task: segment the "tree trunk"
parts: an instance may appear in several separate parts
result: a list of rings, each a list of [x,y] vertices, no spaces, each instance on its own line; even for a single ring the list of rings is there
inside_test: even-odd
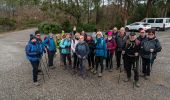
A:
[[[152,0],[148,0],[147,2],[146,13],[146,17],[149,17],[150,15],[152,4],[151,5]]]

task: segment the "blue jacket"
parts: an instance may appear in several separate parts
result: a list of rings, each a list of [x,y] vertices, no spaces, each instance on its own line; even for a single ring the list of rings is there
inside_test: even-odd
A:
[[[67,39],[63,39],[62,41],[61,39],[60,45],[61,49],[61,53],[64,54],[70,54],[71,52],[71,40]]]
[[[30,61],[39,61],[41,58],[43,54],[43,47],[42,43],[41,45],[37,43],[35,43],[29,42],[26,46],[25,50],[26,52],[27,59]]]
[[[83,42],[79,42],[76,46],[75,50],[76,54],[81,56],[81,58],[86,57],[87,57],[87,56],[89,53],[89,49],[88,45],[85,41]]]
[[[43,45],[47,47],[49,51],[56,52],[56,46],[55,42],[53,38],[48,37],[43,41]]]
[[[107,49],[105,40],[102,36],[102,38],[96,38],[95,43],[96,47],[95,45],[96,52],[95,50],[95,56],[98,56],[107,57]]]

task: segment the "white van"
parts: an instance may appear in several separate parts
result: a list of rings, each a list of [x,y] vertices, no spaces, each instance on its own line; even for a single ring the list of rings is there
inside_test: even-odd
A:
[[[142,21],[145,22],[151,25],[151,27],[157,30],[163,30],[164,31],[166,29],[170,28],[170,18],[146,18]]]

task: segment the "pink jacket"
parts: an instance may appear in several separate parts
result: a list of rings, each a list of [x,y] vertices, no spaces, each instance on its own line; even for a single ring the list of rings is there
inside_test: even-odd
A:
[[[108,49],[110,53],[113,54],[114,54],[114,52],[117,46],[116,41],[113,39],[110,40],[106,39],[107,49],[107,51]]]

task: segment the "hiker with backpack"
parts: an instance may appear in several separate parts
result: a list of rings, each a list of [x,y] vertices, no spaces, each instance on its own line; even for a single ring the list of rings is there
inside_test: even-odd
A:
[[[92,73],[95,69],[94,70],[94,65],[95,61],[94,63],[95,52],[94,54],[95,48],[95,42],[92,37],[93,36],[88,35],[87,38],[86,43],[88,44],[89,48],[89,53],[87,58],[88,60],[88,67],[89,65],[88,70],[91,70]]]
[[[121,61],[121,56],[123,59],[122,55],[122,51],[125,46],[126,42],[128,38],[128,37],[125,32],[125,28],[123,26],[120,30],[119,34],[118,35],[115,40],[116,40],[117,47],[115,52],[117,65],[117,71],[120,67]]]
[[[141,41],[137,40],[136,33],[132,32],[131,32],[129,36],[129,38],[126,42],[125,48],[123,49],[122,53],[124,56],[124,64],[127,75],[127,78],[123,81],[125,82],[129,82],[131,78],[131,70],[133,70],[134,74],[134,86],[138,87],[140,86],[138,80],[139,82],[139,75],[137,62],[139,54],[139,46],[140,42]]]
[[[78,33],[76,33],[74,37],[74,39],[72,39],[71,44],[71,48],[73,55],[74,62],[73,63],[73,68],[74,72],[76,72],[78,68],[79,64],[78,58],[75,51],[76,47],[79,42],[79,40],[80,34]]]
[[[99,63],[101,67],[99,74],[98,72],[98,77],[102,77],[103,70],[104,68],[103,61],[107,56],[107,49],[105,40],[102,36],[102,32],[98,31],[100,32],[97,32],[95,43],[95,54],[96,68],[94,72],[92,73],[96,74],[98,71]]]
[[[61,51],[63,61],[64,65],[64,68],[67,69],[66,58],[68,60],[70,68],[72,63],[71,60],[71,43],[70,34],[66,34],[66,38],[62,39],[60,43]]]
[[[29,44],[27,44],[25,49],[27,58],[30,62],[32,66],[33,70],[32,69],[33,75],[33,84],[37,86],[39,85],[38,80],[37,82],[38,74],[38,69],[40,62],[40,61],[42,57],[44,49],[43,51],[43,45],[39,45],[37,41],[37,38],[33,36],[32,36],[30,40],[31,41],[27,43]]]
[[[79,60],[80,69],[80,73],[83,78],[87,77],[85,76],[85,72],[86,68],[85,70],[84,60],[87,59],[88,53],[89,53],[89,49],[88,45],[84,40],[84,36],[80,36],[79,41],[79,42],[76,46],[75,52]]]
[[[142,71],[144,75],[144,79],[148,80],[147,79],[149,78],[151,70],[152,70],[152,66],[154,62],[154,61],[156,58],[158,52],[161,52],[162,47],[161,46],[159,41],[156,37],[155,32],[155,30],[149,30],[148,33],[147,38],[143,41],[142,41],[140,49],[141,53],[142,61],[143,70],[142,68],[143,71]]]
[[[53,65],[54,56],[56,52],[56,46],[55,41],[53,37],[53,34],[51,33],[50,32],[49,37],[48,35],[44,41],[43,40],[43,44],[46,48],[46,50],[48,54],[48,64],[49,68],[54,69],[55,67]]]
[[[116,46],[116,41],[115,40],[112,36],[112,32],[108,32],[108,36],[106,40],[107,48],[107,52],[106,65],[106,69],[107,69],[111,72],[113,68],[113,62],[112,61],[115,50],[117,45]]]

